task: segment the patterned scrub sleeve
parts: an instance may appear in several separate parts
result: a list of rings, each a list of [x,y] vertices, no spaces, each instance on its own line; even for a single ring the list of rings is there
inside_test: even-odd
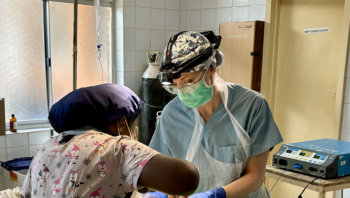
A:
[[[59,198],[76,197],[125,198],[128,193],[138,189],[137,183],[140,175],[144,167],[150,159],[160,153],[141,143],[133,140],[126,136],[113,137],[103,133],[92,130],[75,136],[67,143],[63,144],[58,143],[62,139],[62,135],[53,138],[46,142],[35,154],[31,165],[29,169],[22,188],[22,196],[26,198],[37,197],[52,197]]]
[[[139,142],[129,139],[131,138],[121,139],[118,137],[116,142],[118,142],[117,145],[120,149],[115,152],[115,157],[121,162],[125,162],[120,164],[122,169],[118,172],[123,174],[121,176],[122,180],[126,182],[125,189],[126,192],[130,191],[137,190],[137,183],[141,173],[144,167],[150,159],[160,153]]]
[[[32,173],[35,168],[36,164],[36,163],[34,159],[38,154],[38,153],[41,149],[44,146],[41,146],[41,147],[37,149],[33,157],[33,159],[29,168],[26,176],[24,180],[23,184],[21,188],[22,193],[22,197],[27,198],[31,198],[33,193],[29,193],[32,192],[32,183],[34,179],[34,177],[32,177]],[[34,192],[34,196],[35,196],[37,192]]]
[[[31,172],[33,165],[33,160],[30,166],[26,176],[24,182],[22,186],[22,192],[28,192],[23,195],[21,196],[25,198],[29,198],[32,196],[30,195],[32,194],[28,193],[32,191],[31,184]]]

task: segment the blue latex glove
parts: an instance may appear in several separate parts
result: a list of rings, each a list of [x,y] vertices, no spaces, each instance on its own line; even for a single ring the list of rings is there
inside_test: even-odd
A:
[[[190,196],[189,198],[226,198],[226,193],[224,189],[222,188],[215,188],[217,189],[210,190],[202,193],[198,193]]]
[[[144,198],[167,198],[167,195],[160,192],[147,192],[149,193],[142,194],[140,195]]]

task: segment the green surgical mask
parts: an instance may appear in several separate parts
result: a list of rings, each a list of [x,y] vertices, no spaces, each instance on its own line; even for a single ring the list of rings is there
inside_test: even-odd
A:
[[[196,108],[207,103],[212,97],[213,93],[213,85],[209,86],[208,87],[203,77],[201,80],[189,87],[185,87],[178,90],[178,95],[181,101],[187,106],[191,108]]]

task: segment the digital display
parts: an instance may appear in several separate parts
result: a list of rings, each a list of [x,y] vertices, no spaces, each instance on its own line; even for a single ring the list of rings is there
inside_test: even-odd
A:
[[[320,159],[322,157],[320,156],[315,155],[314,158],[316,159]]]
[[[287,150],[286,153],[292,153],[292,150]]]
[[[299,155],[301,156],[305,156],[307,154],[305,153],[300,153]]]

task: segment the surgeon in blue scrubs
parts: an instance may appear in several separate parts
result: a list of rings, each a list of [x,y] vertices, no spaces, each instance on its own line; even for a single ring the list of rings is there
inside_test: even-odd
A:
[[[150,147],[166,155],[187,160],[197,167],[200,174],[200,183],[193,197],[219,197],[238,198],[242,197],[257,198],[269,198],[270,196],[264,184],[264,174],[269,152],[275,145],[283,141],[268,104],[261,94],[240,85],[226,82],[218,76],[217,69],[222,65],[224,57],[219,47],[221,37],[216,35],[212,32],[199,33],[195,32],[182,32],[172,37],[166,47],[161,68],[160,78],[166,90],[177,95],[164,109],[151,142]]]

